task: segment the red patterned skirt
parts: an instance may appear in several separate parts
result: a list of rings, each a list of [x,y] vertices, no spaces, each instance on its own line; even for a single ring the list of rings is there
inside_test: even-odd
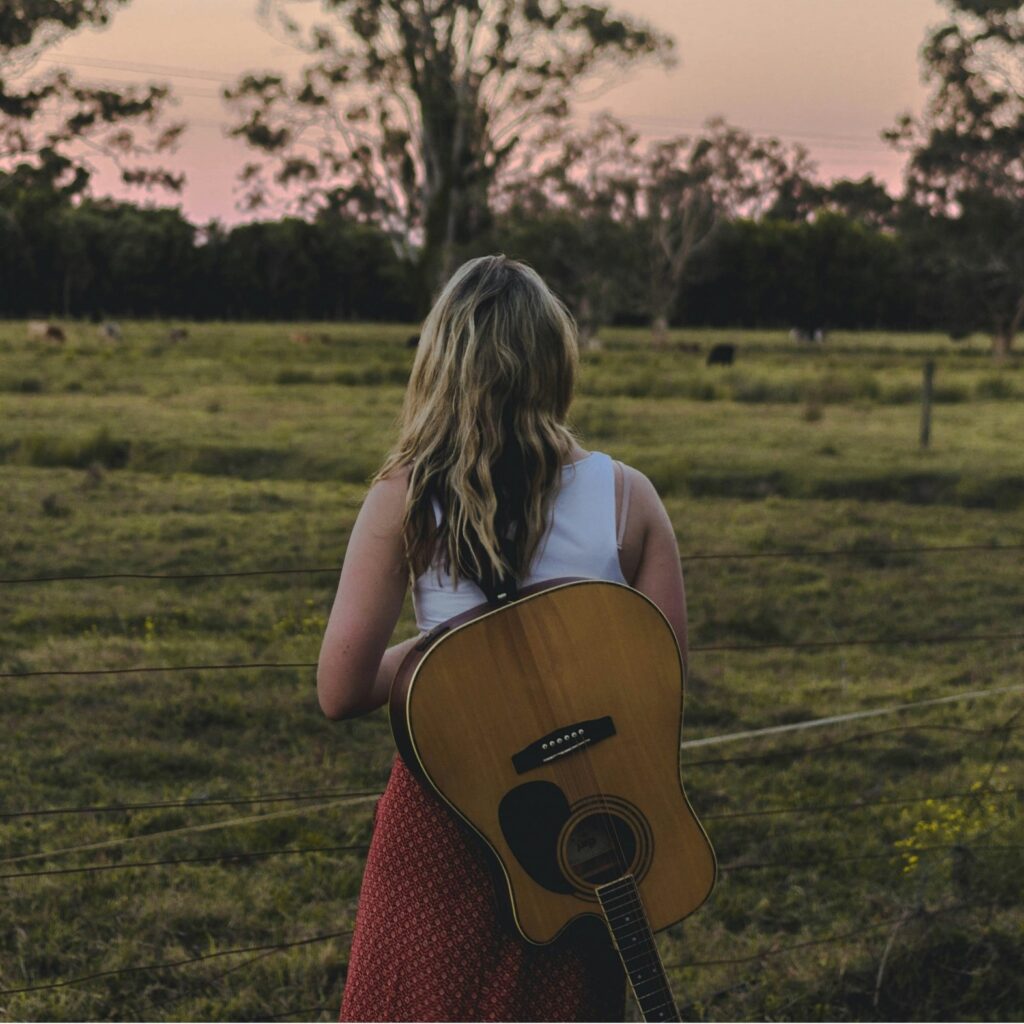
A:
[[[604,923],[595,920],[579,921],[549,946],[533,946],[520,937],[510,922],[505,887],[497,885],[497,863],[478,837],[396,756],[388,784],[375,809],[373,836],[366,860],[339,1021],[623,1021],[627,980]]]

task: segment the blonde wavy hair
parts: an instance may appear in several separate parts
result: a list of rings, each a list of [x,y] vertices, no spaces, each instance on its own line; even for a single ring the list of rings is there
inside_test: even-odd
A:
[[[403,528],[407,562],[414,577],[426,571],[437,558],[456,585],[461,576],[478,579],[484,574],[525,576],[546,527],[547,515],[577,438],[565,421],[572,399],[579,365],[577,329],[573,316],[530,266],[500,254],[468,260],[448,281],[423,324],[400,419],[398,440],[373,479],[373,484],[401,466],[410,469]],[[431,500],[436,497],[442,510],[440,525],[436,523]]]

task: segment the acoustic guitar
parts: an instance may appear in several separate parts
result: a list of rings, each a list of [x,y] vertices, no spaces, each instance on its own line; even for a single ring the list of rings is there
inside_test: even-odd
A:
[[[391,728],[401,757],[494,852],[508,891],[514,925],[526,941],[540,946],[554,941],[572,922],[588,914],[606,921],[645,1021],[679,1020],[653,933],[684,919],[708,898],[718,870],[712,847],[683,790],[679,766],[684,677],[683,664],[672,627],[653,601],[627,585],[603,580],[564,578],[522,589],[514,601],[494,609],[484,604],[438,625],[409,652],[395,676],[389,702]]]

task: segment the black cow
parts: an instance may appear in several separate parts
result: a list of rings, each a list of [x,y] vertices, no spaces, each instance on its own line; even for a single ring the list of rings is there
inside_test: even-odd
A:
[[[732,365],[734,361],[736,345],[732,344],[719,343],[714,345],[711,349],[706,360],[706,365]]]

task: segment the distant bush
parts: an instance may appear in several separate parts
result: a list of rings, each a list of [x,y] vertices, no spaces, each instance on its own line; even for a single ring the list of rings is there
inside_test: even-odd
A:
[[[976,398],[983,399],[1008,399],[1016,396],[1017,392],[1010,380],[1006,376],[992,375],[983,378],[976,384],[974,392]]]
[[[24,378],[10,379],[0,382],[0,390],[17,393],[28,394],[42,393],[45,389],[45,385],[43,381],[36,377],[26,377]]]
[[[797,403],[803,398],[803,389],[798,381],[790,379],[778,379],[767,377],[752,377],[744,375],[738,375],[733,379],[732,396],[735,401],[745,403]]]
[[[348,369],[337,372],[333,379],[335,383],[350,386],[382,385],[387,384],[405,386],[408,381],[410,368],[404,364],[383,365],[369,365],[359,370]]]
[[[944,385],[936,385],[933,390],[933,399],[936,403],[949,404],[965,402],[970,398],[969,393],[966,387],[958,384],[946,384]]]
[[[275,383],[279,385],[283,385],[306,384],[315,383],[317,379],[315,375],[311,371],[295,370],[285,370],[279,371],[275,378]]]
[[[21,440],[16,448],[14,461],[21,464],[42,467],[65,466],[84,469],[94,462],[108,468],[123,468],[127,463],[131,453],[131,441],[112,438],[108,427],[104,425],[84,439],[71,438],[48,435],[31,435]]]

